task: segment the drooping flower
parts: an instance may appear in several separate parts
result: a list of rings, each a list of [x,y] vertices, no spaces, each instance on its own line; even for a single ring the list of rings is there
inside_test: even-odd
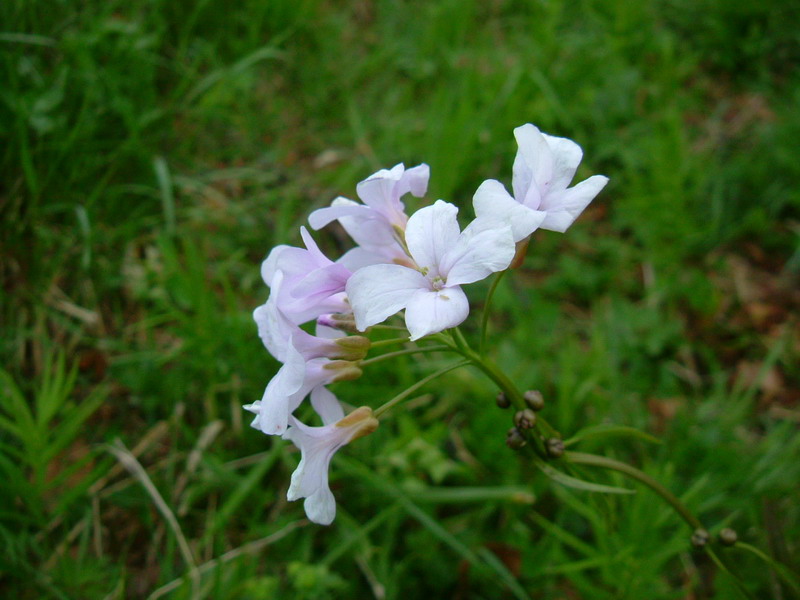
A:
[[[333,520],[336,513],[335,499],[328,485],[328,472],[330,461],[337,450],[347,444],[374,431],[378,425],[378,421],[373,416],[371,408],[364,406],[357,409],[345,417],[340,405],[333,394],[321,387],[316,400],[322,408],[317,409],[322,414],[324,426],[318,427],[307,426],[291,416],[291,425],[282,437],[293,442],[301,450],[301,460],[291,479],[287,497],[290,502],[305,497],[304,508],[309,519],[318,524],[329,525]]]
[[[336,198],[330,207],[315,210],[309,217],[309,224],[315,229],[319,229],[337,219],[358,246],[345,254],[339,262],[353,271],[367,265],[393,262],[404,264],[409,260],[403,249],[401,241],[408,219],[401,197],[409,192],[416,197],[421,197],[426,193],[430,171],[428,165],[422,164],[406,170],[401,162],[390,170],[382,169],[357,185],[357,194],[363,204],[341,197]]]
[[[469,310],[468,301],[460,285],[476,282],[495,272],[506,269],[514,255],[515,248],[510,228],[506,226],[494,227],[478,218],[461,233],[456,217],[458,209],[452,204],[439,200],[433,205],[420,209],[409,218],[405,233],[405,241],[416,268],[396,264],[383,264],[364,267],[353,274],[345,288],[354,313],[357,328],[362,331],[405,308],[406,325],[413,340],[458,325],[467,317]]]
[[[519,148],[514,162],[512,183],[513,198],[498,180],[485,180],[474,194],[473,204],[477,217],[505,223],[511,226],[515,242],[523,240],[539,227],[554,231],[565,232],[586,207],[608,182],[608,177],[595,175],[568,189],[582,158],[582,151],[579,145],[569,139],[556,137],[541,133],[533,124],[527,124],[515,129],[514,133]]]
[[[250,425],[268,435],[279,435],[285,433],[291,415],[308,395],[318,388],[339,381],[353,380],[361,376],[362,372],[356,362],[321,358],[317,358],[306,361],[287,339],[288,350],[286,362],[268,384],[261,399],[243,407],[256,415]]]
[[[304,323],[326,313],[349,312],[349,307],[344,297],[345,283],[352,273],[346,267],[330,260],[322,253],[305,227],[301,227],[301,233],[306,249],[282,245],[275,247],[263,262],[261,269],[262,278],[267,285],[271,286],[277,271],[283,271],[283,277],[280,293],[276,295],[275,301],[283,314],[296,324]]]
[[[324,358],[348,360],[352,361],[363,359],[370,345],[369,339],[362,336],[347,336],[340,332],[326,327],[317,327],[318,336],[309,334],[292,321],[282,310],[278,301],[281,297],[284,278],[283,271],[277,270],[270,283],[271,292],[267,302],[254,310],[253,316],[258,328],[259,335],[268,351],[279,361],[286,362],[290,347],[297,351],[305,360],[316,358]]]

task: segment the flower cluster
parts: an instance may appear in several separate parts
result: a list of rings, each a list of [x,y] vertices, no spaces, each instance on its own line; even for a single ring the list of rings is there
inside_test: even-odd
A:
[[[300,228],[304,247],[277,246],[262,263],[261,274],[270,291],[268,301],[253,312],[259,334],[267,349],[282,365],[267,386],[262,398],[244,408],[256,415],[251,425],[268,435],[280,435],[298,445],[302,458],[289,487],[288,500],[305,498],[305,510],[312,521],[328,525],[335,517],[335,502],[328,486],[328,464],[338,448],[372,431],[379,425],[370,407],[360,407],[346,416],[336,396],[325,386],[338,381],[354,379],[361,375],[360,363],[371,345],[368,337],[345,332],[363,332],[402,311],[411,342],[459,325],[469,315],[469,304],[462,287],[509,268],[518,250],[538,227],[564,232],[608,181],[599,174],[568,188],[583,155],[579,146],[572,141],[544,134],[528,123],[514,130],[519,149],[513,165],[512,196],[500,182],[488,179],[477,189],[472,203],[477,217],[462,230],[457,221],[458,207],[441,199],[407,216],[402,199],[407,193],[422,198],[427,190],[430,170],[426,164],[407,169],[402,164],[376,173],[357,185],[358,202],[341,197],[309,215],[309,225],[315,230],[337,221],[355,242],[355,247],[333,262],[322,253],[305,227]],[[293,414],[307,396],[324,425],[315,427],[300,422]],[[315,323],[314,336],[300,326]]]

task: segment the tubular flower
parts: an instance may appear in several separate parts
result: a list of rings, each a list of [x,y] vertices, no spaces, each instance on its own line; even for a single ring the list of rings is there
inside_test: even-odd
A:
[[[372,265],[360,269],[347,281],[346,292],[353,309],[357,328],[362,331],[405,308],[406,325],[413,340],[458,325],[467,317],[469,310],[468,301],[460,286],[480,280],[494,272],[506,269],[514,255],[515,247],[509,226],[490,227],[478,218],[461,233],[456,218],[458,209],[453,205],[440,200],[433,205],[421,209],[409,218],[405,234],[406,243],[416,268],[393,264]]]
[[[480,185],[473,198],[473,206],[478,217],[509,224],[512,229],[515,242],[523,240],[539,227],[554,231],[565,232],[586,207],[608,182],[608,178],[597,174],[568,189],[582,158],[582,151],[579,145],[569,139],[556,137],[541,133],[534,125],[526,124],[513,130],[519,147],[513,166],[513,198],[501,183],[495,180],[486,180]]]
[[[291,416],[291,425],[282,438],[292,441],[301,450],[301,461],[292,476],[287,496],[290,502],[305,497],[304,508],[309,519],[318,524],[329,525],[333,520],[336,513],[335,500],[328,483],[328,472],[330,461],[337,450],[347,444],[374,431],[378,425],[378,421],[373,416],[371,408],[364,406],[357,409],[345,417],[341,408],[332,393],[324,389],[323,394],[331,397],[320,398],[320,402],[326,406],[322,427],[309,427]]]

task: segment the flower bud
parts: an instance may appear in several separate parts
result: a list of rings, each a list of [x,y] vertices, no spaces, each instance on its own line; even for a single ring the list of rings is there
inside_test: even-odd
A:
[[[691,537],[691,544],[696,548],[702,548],[707,545],[710,540],[710,536],[707,530],[701,528],[697,528],[693,533]]]
[[[324,369],[337,371],[336,375],[331,380],[331,382],[348,381],[359,378],[362,374],[362,370],[354,362],[341,360],[335,360],[329,362],[324,365]]]
[[[559,458],[563,455],[565,451],[565,447],[563,441],[558,438],[550,438],[545,441],[545,449],[549,457],[554,458]]]
[[[517,450],[521,448],[526,445],[526,441],[521,431],[515,427],[510,429],[507,434],[506,441],[507,446],[513,450]]]
[[[532,410],[537,411],[541,411],[544,407],[544,400],[542,394],[537,390],[529,390],[524,393],[523,397],[526,403]]]
[[[738,540],[738,536],[735,530],[728,528],[724,528],[719,532],[718,536],[720,543],[726,546],[732,546],[736,544]]]
[[[517,412],[514,417],[514,422],[517,428],[522,429],[520,430],[530,429],[534,427],[536,423],[536,413],[530,409],[526,409]]]
[[[336,313],[332,314],[328,314],[319,316],[316,322],[320,325],[336,329],[350,333],[358,333],[358,330],[355,324],[355,320],[353,314]]]
[[[333,342],[338,348],[338,353],[336,357],[343,360],[356,361],[363,359],[366,355],[372,342],[367,337],[358,335],[351,336],[346,336],[334,339]]]
[[[509,408],[511,404],[510,400],[508,398],[504,392],[499,392],[496,397],[496,403],[499,408],[504,409]]]

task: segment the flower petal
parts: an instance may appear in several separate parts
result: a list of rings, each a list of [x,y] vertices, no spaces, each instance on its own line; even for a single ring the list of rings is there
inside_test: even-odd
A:
[[[510,196],[503,185],[495,180],[486,180],[480,185],[473,198],[473,207],[478,218],[496,222],[499,225],[507,225],[511,227],[513,238],[515,242],[523,240],[539,227],[546,215],[544,212],[534,210],[522,204]]]
[[[461,287],[455,286],[436,291],[419,290],[412,296],[406,308],[405,317],[406,325],[411,335],[409,339],[413,341],[427,335],[439,332],[459,324],[465,320],[469,312],[468,300]]]
[[[547,182],[540,182],[540,186],[546,186],[549,193],[557,192],[566,189],[569,185],[582,159],[583,153],[581,147],[576,143],[570,139],[542,134],[548,145],[552,154],[553,160],[553,171],[551,179]],[[547,193],[543,191],[545,197]]]
[[[519,148],[513,164],[513,177],[512,181],[515,199],[533,209],[538,209],[540,200],[540,190],[542,183],[551,179],[553,171],[553,159],[551,150],[544,137],[538,129],[530,123],[514,129],[514,133]]]
[[[315,210],[309,216],[309,223],[312,228],[316,230],[320,229],[333,221],[348,217],[357,217],[370,218],[372,212],[369,207],[356,203],[351,200],[342,197],[338,197],[332,202],[331,206]]]
[[[335,518],[336,512],[336,506],[335,499],[328,486],[307,497],[304,503],[304,509],[310,521],[322,525],[330,525]]]
[[[313,389],[309,398],[314,409],[321,418],[325,426],[336,422],[344,417],[344,412],[342,407],[336,396],[329,390],[323,386]]]
[[[383,321],[406,306],[407,302],[417,290],[428,287],[428,282],[422,274],[412,269],[398,265],[373,265],[362,268],[351,276],[347,283],[346,292],[353,310],[357,327],[361,331],[372,325]]]
[[[446,252],[456,244],[460,231],[456,216],[459,209],[454,205],[438,199],[435,204],[420,209],[409,218],[405,234],[407,246],[412,256],[419,266],[430,270],[430,276],[435,277],[438,273],[439,263]]]
[[[601,175],[595,175],[571,188],[551,197],[546,199],[546,204],[541,208],[548,214],[540,226],[540,228],[564,233],[608,182],[608,178]]]
[[[455,246],[443,257],[440,267],[440,272],[445,279],[447,287],[471,283],[485,278],[495,272],[505,270],[509,265],[515,254],[515,241],[510,227],[506,225],[497,226],[491,222],[483,221],[479,218],[472,222],[459,237]],[[524,208],[527,212],[534,212]]]

